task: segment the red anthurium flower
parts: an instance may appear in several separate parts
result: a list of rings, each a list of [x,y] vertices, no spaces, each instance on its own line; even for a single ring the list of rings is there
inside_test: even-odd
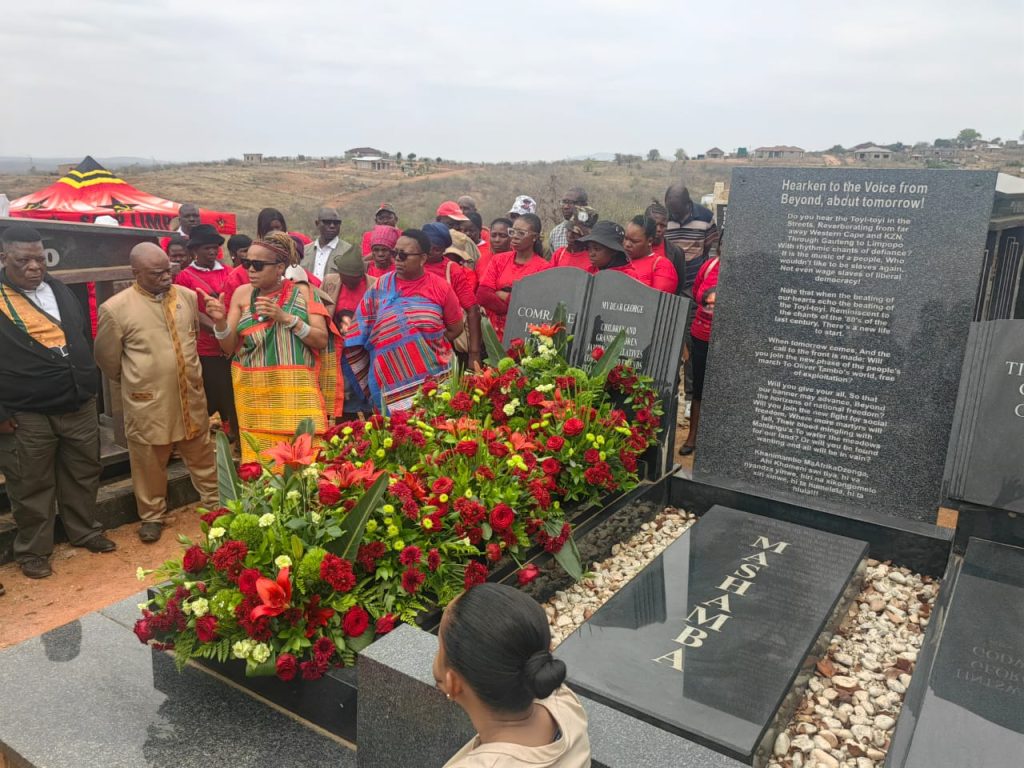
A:
[[[264,456],[273,460],[275,468],[287,467],[295,470],[311,464],[316,460],[319,451],[313,447],[312,436],[307,433],[301,433],[292,443],[282,442],[263,452]]]
[[[279,571],[276,581],[263,577],[257,580],[256,586],[257,592],[262,604],[253,609],[250,616],[252,621],[265,616],[278,616],[286,610],[290,602],[292,594],[292,587],[290,581],[290,569],[286,567]]]
[[[535,450],[537,446],[528,436],[520,432],[512,432],[509,436],[509,440],[516,452],[521,452],[525,450]]]

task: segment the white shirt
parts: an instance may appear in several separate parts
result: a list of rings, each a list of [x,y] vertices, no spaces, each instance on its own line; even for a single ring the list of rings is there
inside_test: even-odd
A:
[[[47,282],[42,282],[35,290],[29,291],[30,290],[23,291],[24,295],[34,304],[53,318],[60,322],[61,316],[54,292]]]
[[[191,267],[197,270],[197,271],[208,272],[218,271],[224,269],[224,266],[219,261],[215,261],[213,266],[209,268],[201,267],[197,262],[193,261],[188,265]]]
[[[339,243],[339,237],[336,237],[321,248],[319,237],[314,241],[315,249],[315,259],[313,271],[314,275],[322,281],[324,278],[327,266],[328,260],[333,252],[337,247]]]

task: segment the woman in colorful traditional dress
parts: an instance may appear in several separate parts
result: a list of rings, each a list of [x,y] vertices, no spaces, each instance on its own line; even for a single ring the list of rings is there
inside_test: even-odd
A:
[[[441,277],[425,271],[424,266],[432,245],[426,234],[419,229],[406,229],[395,244],[395,270],[380,277],[374,287],[368,290],[361,301],[345,338],[346,360],[374,406],[385,412],[407,409],[416,393],[426,379],[441,380],[449,375],[453,353],[451,341],[461,334],[464,326],[463,311],[452,287]]]
[[[479,305],[483,307],[500,340],[503,335],[512,287],[517,281],[531,274],[550,268],[550,263],[543,258],[543,245],[540,218],[532,213],[526,213],[517,217],[509,232],[510,236],[511,250],[493,255],[483,274],[478,274],[479,284],[477,295]]]
[[[260,452],[292,436],[301,420],[312,419],[317,434],[323,434],[342,413],[344,387],[339,362],[340,337],[327,311],[315,298],[310,286],[284,279],[285,270],[299,260],[293,240],[283,232],[271,232],[252,244],[242,264],[249,272],[250,284],[236,289],[227,308],[219,299],[201,295],[206,304],[206,313],[214,322],[214,334],[226,355],[233,356],[232,374],[243,461],[254,461]]]

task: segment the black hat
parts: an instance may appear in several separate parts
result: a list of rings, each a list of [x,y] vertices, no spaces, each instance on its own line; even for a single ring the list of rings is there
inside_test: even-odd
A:
[[[615,251],[626,253],[623,245],[624,235],[624,230],[620,225],[608,220],[599,220],[593,227],[590,234],[578,239],[579,243],[595,242],[605,246]]]
[[[188,235],[189,247],[193,248],[208,245],[216,245],[221,246],[225,242],[223,237],[219,234],[213,225],[205,224],[198,224],[193,227]]]

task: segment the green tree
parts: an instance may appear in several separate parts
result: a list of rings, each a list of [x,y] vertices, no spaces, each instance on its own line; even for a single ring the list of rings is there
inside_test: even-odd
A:
[[[957,142],[964,145],[969,144],[982,138],[981,135],[977,130],[971,128],[967,128],[960,131],[957,137]]]
[[[945,139],[937,138],[932,145],[936,148],[952,148],[954,144],[953,140],[949,139]]]
[[[647,154],[647,160],[650,162],[660,161],[661,157],[660,152],[657,148],[649,150]]]
[[[683,148],[677,148],[674,153],[674,157],[676,161],[682,161],[688,158]]]
[[[417,156],[416,153],[409,153],[408,156],[408,160],[413,161],[415,161]]]
[[[403,153],[399,151],[399,152],[396,153],[396,159],[399,161],[401,161],[403,157]]]
[[[842,145],[837,144],[827,150],[827,153],[832,154],[844,154],[846,151]]]

